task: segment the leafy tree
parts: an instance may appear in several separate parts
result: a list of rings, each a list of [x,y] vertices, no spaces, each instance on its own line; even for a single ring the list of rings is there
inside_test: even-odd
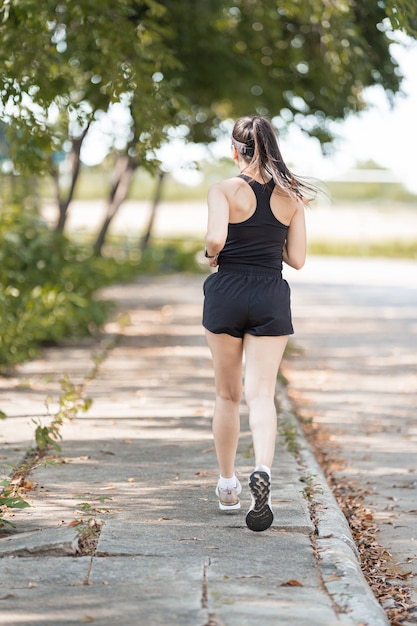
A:
[[[9,0],[0,10],[0,63],[4,68],[0,81],[1,100],[4,104],[1,113],[9,128],[11,158],[19,170],[47,172],[53,177],[59,209],[58,230],[62,230],[79,175],[81,148],[92,122],[105,113],[113,103],[120,102],[131,108],[137,127],[137,135],[126,139],[128,157],[149,162],[149,151],[158,146],[164,136],[163,129],[169,119],[173,100],[168,85],[159,85],[158,74],[176,63],[167,45],[161,45],[161,37],[168,41],[169,29],[162,18],[165,10],[156,0],[85,0],[79,3],[69,1],[45,0],[41,3],[31,0]],[[70,183],[67,187],[60,176],[59,163],[63,156],[70,165]]]
[[[391,97],[400,87],[397,64],[391,57],[389,49],[391,40],[383,24],[386,17],[383,7],[377,4],[346,2],[324,3],[320,0],[283,0],[279,3],[274,0],[208,0],[201,2],[186,0],[163,0],[175,38],[164,43],[169,46],[179,63],[165,71],[164,82],[173,85],[186,99],[190,106],[173,111],[173,125],[185,127],[189,141],[208,142],[217,139],[223,120],[252,112],[280,118],[281,126],[296,122],[307,134],[317,137],[323,145],[332,139],[329,122],[345,118],[348,113],[361,110],[365,106],[362,96],[364,88],[371,85],[381,85]]]
[[[380,85],[391,95],[399,89],[398,67],[389,52],[390,39],[383,24],[386,13],[379,3],[342,1],[324,3],[320,0],[262,0],[208,0],[191,4],[189,0],[164,0],[177,34],[173,50],[181,65],[169,71],[167,78],[177,81],[178,87],[192,101],[192,117],[188,118],[180,111],[177,122],[190,123],[194,140],[207,140],[216,136],[219,122],[225,118],[238,116],[252,111],[273,116],[281,115],[286,123],[295,122],[309,134],[317,137],[324,142],[332,139],[328,124],[330,120],[342,119],[349,113],[363,109],[362,91],[367,86]]]
[[[115,152],[118,158],[117,175],[110,192],[107,215],[96,243],[96,250],[100,250],[108,225],[126,195],[133,172],[140,166],[151,168],[155,165],[152,153],[166,138],[169,127],[182,126],[189,140],[210,142],[220,134],[222,121],[250,112],[269,115],[282,127],[293,122],[323,143],[331,140],[330,122],[363,108],[362,92],[366,86],[380,85],[392,96],[401,85],[397,66],[390,54],[390,37],[384,25],[389,9],[382,3],[341,0],[324,3],[320,0],[203,0],[117,0],[84,0],[81,4],[65,0],[9,0],[0,11],[0,62],[5,69],[0,78],[1,99],[5,103],[1,117],[9,123],[12,157],[16,166],[47,171],[54,177],[60,209],[59,229],[63,228],[79,173],[81,148],[92,122],[107,112],[112,104],[119,103],[130,111],[130,122],[121,149]],[[69,188],[64,193],[57,163],[59,154],[65,154],[71,167]]]

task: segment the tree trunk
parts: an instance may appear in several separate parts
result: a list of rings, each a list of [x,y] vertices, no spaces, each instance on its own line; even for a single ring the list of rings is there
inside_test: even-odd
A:
[[[137,156],[131,157],[125,154],[119,161],[118,173],[110,191],[106,214],[101,228],[94,244],[94,254],[100,257],[108,229],[112,220],[123,202],[126,198],[134,172],[139,167],[139,160]]]
[[[157,182],[154,197],[150,215],[147,227],[141,243],[141,251],[144,252],[148,246],[151,236],[156,215],[157,209],[161,199],[162,193],[163,184],[165,176],[165,172],[159,170],[158,175]]]
[[[60,186],[59,173],[58,168],[55,168],[52,175],[54,183],[56,197],[59,213],[58,221],[55,228],[56,232],[63,232],[68,214],[68,209],[73,198],[80,171],[80,155],[82,144],[89,130],[89,123],[80,136],[76,138],[72,137],[72,146],[70,155],[71,163],[71,183],[66,198],[63,198],[62,194],[62,190]]]

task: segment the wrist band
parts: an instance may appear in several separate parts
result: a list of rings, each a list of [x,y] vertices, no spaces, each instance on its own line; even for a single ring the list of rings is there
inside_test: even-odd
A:
[[[212,259],[210,258],[214,258],[218,255],[209,255],[206,248],[205,248],[204,252],[204,256],[207,258]]]

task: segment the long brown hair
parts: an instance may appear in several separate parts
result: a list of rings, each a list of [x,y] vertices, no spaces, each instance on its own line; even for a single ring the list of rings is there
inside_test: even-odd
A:
[[[305,201],[307,196],[315,195],[314,186],[307,184],[289,170],[284,161],[280,151],[275,130],[268,119],[258,116],[246,116],[240,118],[235,122],[232,133],[232,141],[242,158],[252,167],[259,171],[266,184],[272,178],[277,192],[284,191]]]

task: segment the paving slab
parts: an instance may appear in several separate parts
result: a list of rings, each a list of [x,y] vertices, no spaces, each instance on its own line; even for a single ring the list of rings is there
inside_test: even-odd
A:
[[[43,556],[70,555],[75,555],[78,549],[78,538],[77,534],[72,527],[67,527],[51,528],[43,527],[35,530],[37,531],[21,532],[5,537],[0,537],[0,554],[3,558],[8,555],[19,556],[41,555]]]
[[[282,388],[276,387],[282,433],[289,427],[297,431],[298,455],[287,450],[283,435],[278,440],[273,472],[274,525],[264,533],[249,532],[243,520],[251,498],[246,485],[253,463],[247,412],[242,404],[242,429],[236,468],[243,485],[242,510],[233,516],[220,513],[214,490],[218,476],[211,430],[214,390],[212,368],[201,325],[201,289],[203,277],[176,275],[170,277],[140,278],[137,283],[106,292],[129,310],[129,320],[119,327],[114,321],[106,330],[116,341],[86,392],[94,400],[90,411],[64,425],[61,454],[31,471],[32,490],[25,496],[32,508],[14,512],[15,529],[3,529],[0,545],[2,591],[0,595],[0,624],[20,625],[94,623],[113,626],[116,621],[122,625],[241,626],[262,622],[265,626],[305,626],[387,626],[385,615],[363,578],[349,529],[300,430]],[[94,351],[95,345],[44,352],[41,359],[16,370],[16,382],[8,386],[9,407],[20,401],[19,416],[39,413],[41,393],[59,393],[59,375],[68,370],[78,377],[89,370],[88,350]],[[73,523],[100,519],[102,528],[94,555],[78,557],[66,551],[77,534]],[[21,394],[21,376],[28,389],[41,387],[34,410],[30,393]],[[21,442],[16,434],[13,445],[23,447],[27,442],[27,432],[22,432]],[[7,461],[7,445],[1,450]],[[37,566],[41,575],[34,581]]]

